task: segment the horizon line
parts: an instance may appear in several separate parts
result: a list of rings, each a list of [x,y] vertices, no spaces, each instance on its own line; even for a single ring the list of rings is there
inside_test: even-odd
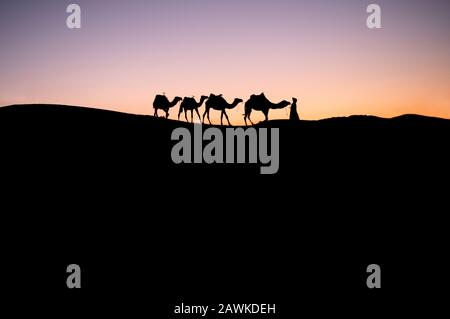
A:
[[[96,106],[73,105],[69,104],[45,103],[28,103],[24,104],[23,103],[19,104],[0,105],[0,109],[11,107],[30,106],[46,106],[63,107],[67,107],[90,110],[112,113],[122,114],[127,115],[148,117],[165,119],[166,120],[183,122],[188,123],[193,123],[182,120],[177,120],[168,118],[158,117],[151,115],[151,113],[146,114],[140,113],[129,113]],[[450,118],[441,117],[437,116],[433,116],[415,113],[404,113],[396,116],[390,117],[385,117],[369,114],[354,114],[343,116],[334,116],[325,118],[315,119],[305,119],[300,117],[300,121],[307,121],[311,122],[327,120],[334,119],[338,119],[356,117],[369,117],[388,120],[406,116],[416,116],[425,118],[429,118],[445,120],[450,120]],[[285,119],[275,119],[269,120],[269,122],[278,121],[290,121],[288,117]],[[150,108],[153,109],[153,106]],[[263,121],[258,123],[265,122]]]

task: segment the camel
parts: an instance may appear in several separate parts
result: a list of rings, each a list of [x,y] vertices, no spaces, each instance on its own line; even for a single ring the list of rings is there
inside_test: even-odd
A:
[[[180,97],[175,97],[171,103],[165,95],[156,95],[153,105],[155,111],[154,116],[158,117],[158,110],[164,110],[166,114],[166,118],[170,117],[169,116],[169,109],[177,105],[180,100],[181,102],[182,98]]]
[[[188,121],[187,114],[188,111],[191,111],[191,122],[193,122],[193,111],[195,110],[201,122],[201,118],[198,109],[203,105],[204,101],[208,99],[208,96],[201,96],[200,101],[197,103],[194,97],[190,98],[191,97],[185,97],[181,103],[178,115],[178,121],[180,118],[180,114],[184,111],[186,121]]]
[[[205,105],[206,109],[203,115],[203,123],[205,120],[205,116],[207,115],[208,120],[211,125],[210,116],[210,110],[212,109],[216,110],[221,111],[221,125],[223,125],[223,116],[225,115],[229,125],[231,126],[228,116],[226,112],[226,109],[233,109],[240,103],[244,100],[237,98],[234,99],[233,103],[229,104],[222,96],[223,95],[217,95],[211,94],[207,101]]]
[[[259,95],[251,95],[250,99],[246,102],[245,107],[245,111],[244,118],[246,126],[247,124],[247,118],[251,122],[252,126],[254,123],[251,121],[250,116],[253,110],[262,111],[265,116],[265,121],[268,121],[269,109],[282,109],[290,105],[291,103],[285,100],[278,103],[273,103],[267,99],[263,93]]]

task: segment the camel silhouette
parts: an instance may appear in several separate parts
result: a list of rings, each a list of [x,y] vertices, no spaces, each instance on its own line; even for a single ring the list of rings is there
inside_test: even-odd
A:
[[[166,114],[166,118],[170,117],[169,116],[169,109],[177,105],[180,100],[181,102],[182,98],[180,97],[175,97],[171,103],[165,95],[156,95],[153,105],[155,111],[154,116],[158,118],[158,110],[164,110]]]
[[[205,120],[205,116],[207,115],[208,120],[211,125],[210,114],[210,110],[212,109],[216,110],[221,111],[221,125],[223,125],[223,116],[225,116],[227,120],[229,125],[231,126],[228,116],[226,112],[227,109],[233,109],[240,103],[244,100],[237,98],[234,99],[233,103],[229,104],[223,97],[222,95],[217,95],[211,94],[208,99],[205,105],[205,111],[203,115],[203,123]]]
[[[208,96],[201,96],[200,101],[197,103],[194,97],[185,97],[181,103],[178,115],[178,121],[180,118],[180,114],[184,111],[186,121],[188,121],[187,114],[188,111],[191,111],[191,122],[193,122],[193,111],[195,110],[198,116],[200,121],[202,120],[199,113],[198,109],[201,107],[204,102],[204,101],[208,99]]]
[[[267,99],[263,92],[262,94],[258,95],[251,95],[250,99],[245,103],[245,111],[244,118],[246,126],[247,124],[247,118],[251,122],[252,126],[254,124],[251,120],[250,117],[252,110],[261,111],[265,116],[265,121],[268,121],[268,117],[270,109],[282,109],[290,105],[291,103],[285,100],[278,103],[273,103]]]
[[[297,109],[297,98],[293,98],[293,102],[291,106],[290,115],[290,120],[293,121],[298,121],[300,120]]]

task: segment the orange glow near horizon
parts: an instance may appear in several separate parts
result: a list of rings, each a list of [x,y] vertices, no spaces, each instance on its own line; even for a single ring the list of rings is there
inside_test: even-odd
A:
[[[235,97],[245,100],[236,109],[228,111],[232,124],[243,124],[244,104],[251,94],[265,93],[272,102],[297,98],[300,118],[310,120],[359,114],[392,117],[404,114],[413,114],[450,118],[450,56],[448,2],[437,0],[432,6],[425,0],[395,1],[380,0],[383,10],[383,30],[369,30],[365,25],[365,6],[370,2],[350,0],[339,6],[328,1],[252,0],[234,0],[218,3],[201,0],[182,1],[132,1],[127,4],[112,0],[108,9],[90,1],[80,0],[79,4],[85,12],[82,29],[75,31],[64,28],[64,4],[46,3],[41,10],[49,13],[47,19],[29,25],[23,22],[36,12],[35,1],[29,10],[12,5],[5,9],[5,27],[0,31],[1,49],[0,105],[41,103],[74,105],[99,108],[135,114],[153,114],[152,104],[155,95],[165,92],[168,98],[207,95],[211,93],[221,94],[231,103]],[[270,119],[286,119],[290,109],[271,111]],[[219,123],[220,112],[210,111],[213,123]],[[251,119],[258,121],[263,119],[262,113],[254,112]],[[177,119],[178,106],[171,110],[171,119]]]

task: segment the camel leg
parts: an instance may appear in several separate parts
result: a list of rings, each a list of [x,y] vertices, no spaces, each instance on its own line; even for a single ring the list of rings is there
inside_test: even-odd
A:
[[[221,126],[223,126],[223,119],[224,111],[222,111],[221,114]]]
[[[268,119],[269,110],[263,112],[265,117],[265,122],[267,122],[269,118]]]
[[[166,111],[166,120],[169,116],[169,111]]]
[[[229,120],[229,118],[225,110],[223,112],[224,116],[225,114],[226,119],[228,122],[229,126],[232,126]]]
[[[207,113],[207,110],[205,110],[205,112],[203,114],[202,121],[204,125],[205,122],[205,117]]]
[[[198,109],[195,109],[201,123],[202,120],[199,113]]]
[[[155,109],[154,114],[155,117],[158,117],[158,109]]]
[[[191,110],[191,123],[193,123],[193,110]]]
[[[245,113],[244,119],[245,121],[246,127],[247,125],[247,119],[249,120],[252,125],[254,125],[254,124],[251,119],[251,117],[252,109],[247,109]]]
[[[246,127],[247,125],[247,118],[249,120],[252,125],[254,125],[254,124],[251,119],[249,114],[248,116],[244,117]]]
[[[180,116],[183,111],[182,107],[181,109],[180,107],[178,115],[178,120],[180,120]]]
[[[251,120],[251,119],[249,115],[249,120],[252,125],[254,125],[254,124]]]
[[[187,110],[184,110],[184,113],[186,122],[189,122],[187,116]]]
[[[208,113],[207,117],[210,124],[211,125],[212,124],[210,118],[210,111],[208,111]]]

